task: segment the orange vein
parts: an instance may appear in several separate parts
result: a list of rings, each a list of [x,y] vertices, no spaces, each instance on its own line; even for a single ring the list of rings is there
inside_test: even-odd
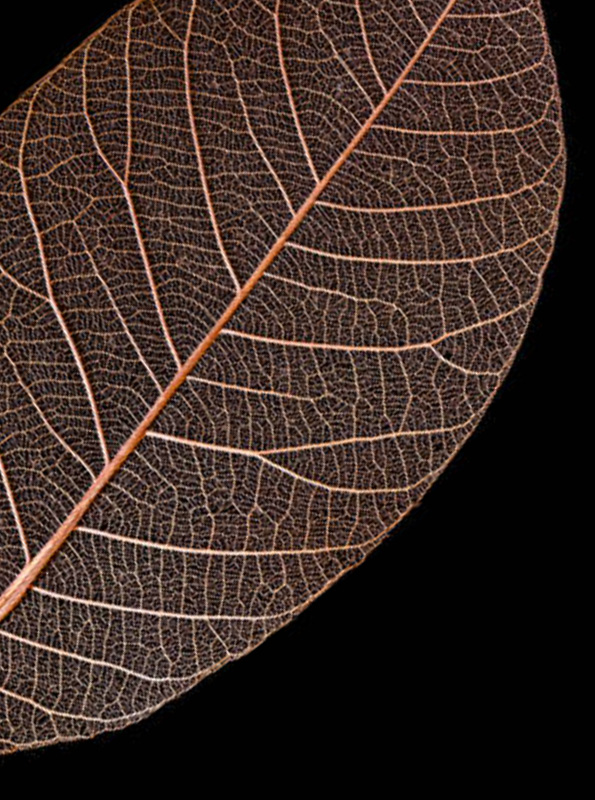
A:
[[[215,342],[221,332],[255,287],[309,213],[331,181],[369,132],[373,125],[389,104],[448,16],[457,0],[449,0],[445,8],[400,76],[335,163],[318,183],[262,261],[205,337],[178,371],[173,379],[117,454],[105,467],[63,523],[31,561],[26,565],[0,598],[0,622],[18,605],[34,582],[66,541],[95,499],[112,479],[143,439],[148,430],[205,354]]]

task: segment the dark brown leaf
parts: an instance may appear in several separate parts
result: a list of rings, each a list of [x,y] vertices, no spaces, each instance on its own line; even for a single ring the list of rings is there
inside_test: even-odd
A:
[[[555,74],[538,0],[139,0],[125,9],[0,117],[0,337],[0,620],[0,748],[6,751],[95,735],[137,721],[226,662],[250,651],[368,554],[422,496],[477,424],[512,362],[531,315],[553,243],[564,176],[564,154]]]

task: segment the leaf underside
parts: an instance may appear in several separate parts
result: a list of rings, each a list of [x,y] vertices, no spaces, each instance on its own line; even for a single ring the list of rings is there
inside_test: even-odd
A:
[[[555,71],[538,0],[141,0],[126,7],[0,117],[0,592],[5,591],[0,634],[0,752],[92,736],[142,718],[226,662],[250,651],[369,553],[420,498],[471,433],[511,364],[534,308],[555,235],[564,175],[564,151]]]

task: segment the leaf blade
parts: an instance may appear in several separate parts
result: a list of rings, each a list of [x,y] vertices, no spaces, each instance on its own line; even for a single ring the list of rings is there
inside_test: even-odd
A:
[[[38,555],[38,561],[31,567],[26,583],[30,583],[31,573],[38,569],[38,574],[48,562],[47,555],[58,551],[66,541],[83,515],[103,489],[112,484],[122,493],[122,488],[112,481],[116,473],[142,441],[144,446],[135,454],[134,464],[122,478],[123,483],[132,479],[140,483],[141,472],[151,469],[151,465],[163,460],[165,452],[167,456],[167,461],[184,463],[188,455],[182,455],[181,448],[187,447],[187,442],[200,443],[200,446],[214,454],[211,461],[196,465],[197,474],[200,475],[200,486],[195,482],[195,488],[206,500],[204,511],[207,516],[215,517],[229,510],[237,500],[225,485],[226,481],[219,481],[216,474],[221,471],[231,477],[245,472],[244,485],[257,486],[259,491],[261,483],[265,483],[263,475],[266,475],[266,486],[277,487],[279,497],[284,497],[287,504],[287,486],[282,489],[277,482],[280,480],[279,473],[303,485],[299,490],[294,487],[291,491],[293,494],[304,491],[303,484],[325,491],[352,495],[352,498],[342,508],[337,504],[343,516],[351,512],[357,519],[360,515],[364,516],[359,500],[352,500],[360,495],[377,495],[383,498],[382,503],[366,507],[366,515],[376,517],[376,525],[380,524],[381,529],[371,540],[364,537],[360,542],[353,545],[353,550],[358,551],[357,559],[370,550],[371,542],[376,542],[393,523],[386,524],[390,517],[394,521],[407,507],[399,508],[399,505],[395,505],[394,497],[390,501],[384,497],[395,493],[405,494],[410,505],[415,502],[420,493],[418,488],[426,486],[444,468],[471,428],[469,421],[478,418],[489,399],[490,399],[498,382],[490,379],[502,376],[516,349],[507,342],[507,337],[518,341],[520,331],[525,327],[530,312],[538,291],[535,289],[535,282],[532,283],[526,279],[518,282],[525,294],[518,303],[520,291],[515,288],[508,308],[504,311],[499,307],[499,301],[492,298],[492,308],[499,309],[500,312],[478,322],[476,327],[461,326],[453,327],[451,332],[446,324],[440,337],[432,345],[422,336],[416,340],[408,335],[406,343],[399,344],[399,337],[395,335],[397,328],[392,323],[388,327],[389,339],[393,338],[388,344],[384,341],[386,333],[375,318],[373,330],[365,332],[364,341],[358,343],[354,337],[357,334],[361,337],[362,331],[355,324],[349,328],[349,324],[344,331],[339,327],[338,332],[342,334],[349,333],[351,337],[348,342],[340,337],[341,341],[326,342],[321,336],[322,341],[308,340],[301,331],[299,337],[293,336],[290,339],[261,333],[262,321],[267,310],[269,317],[273,317],[271,324],[279,322],[283,315],[276,309],[272,316],[270,312],[278,300],[260,281],[274,262],[276,269],[273,271],[272,278],[277,279],[277,284],[288,286],[293,279],[293,286],[299,296],[297,298],[284,296],[286,309],[294,303],[297,310],[301,307],[303,309],[305,301],[304,296],[309,295],[308,303],[312,303],[311,296],[316,292],[322,296],[328,293],[328,282],[321,282],[321,285],[314,287],[302,278],[300,267],[297,273],[294,266],[293,272],[291,273],[291,256],[286,245],[307,217],[309,217],[309,227],[304,231],[300,230],[300,235],[303,235],[304,241],[292,241],[293,247],[303,253],[308,253],[314,260],[308,263],[314,263],[315,259],[334,259],[344,264],[354,259],[360,263],[377,265],[387,262],[387,266],[393,266],[395,259],[378,253],[367,254],[362,251],[354,255],[340,252],[330,255],[331,251],[323,251],[312,247],[308,237],[312,228],[320,239],[320,231],[323,229],[328,233],[336,230],[352,229],[358,225],[364,230],[364,223],[351,221],[349,224],[333,224],[335,217],[338,220],[341,214],[353,214],[353,206],[345,207],[336,201],[317,203],[321,194],[331,183],[353,154],[364,161],[378,157],[378,154],[356,153],[363,140],[370,133],[375,133],[374,124],[388,107],[393,97],[403,84],[406,84],[409,74],[421,56],[433,41],[454,5],[452,1],[445,6],[406,68],[401,71],[401,77],[393,84],[393,88],[368,118],[369,122],[360,126],[351,143],[342,152],[325,174],[325,176],[302,204],[296,216],[286,226],[284,231],[270,248],[258,267],[244,285],[244,287],[226,307],[218,321],[186,361],[182,370],[178,371],[166,390],[154,404],[119,452],[123,454],[111,462],[113,466],[100,474],[102,475],[90,495],[88,492],[59,530],[59,535],[45,544]],[[258,362],[265,358],[262,349],[259,351],[258,348],[265,344],[269,350],[279,348],[278,350],[273,350],[274,356],[269,355],[271,369],[265,371],[273,375],[278,361],[287,358],[293,363],[299,357],[279,354],[297,347],[309,351],[304,359],[310,359],[300,363],[298,371],[302,376],[311,373],[320,385],[323,385],[326,364],[329,374],[345,375],[351,371],[355,377],[353,383],[361,396],[367,393],[361,390],[361,384],[368,384],[368,396],[366,399],[369,407],[379,387],[388,382],[386,367],[376,367],[375,377],[372,359],[378,359],[386,354],[392,355],[391,368],[402,377],[401,395],[405,386],[405,395],[410,394],[406,410],[392,410],[393,420],[390,422],[392,427],[399,419],[403,441],[409,437],[405,435],[410,432],[416,434],[425,443],[422,460],[428,464],[434,460],[438,467],[436,469],[429,469],[423,465],[421,468],[416,463],[416,451],[414,447],[407,450],[402,447],[391,451],[379,449],[365,455],[355,448],[365,440],[378,442],[381,439],[389,439],[392,433],[363,436],[361,432],[354,430],[351,436],[343,436],[342,439],[335,439],[332,444],[341,455],[325,456],[324,461],[314,464],[307,456],[295,456],[296,453],[309,452],[316,447],[318,449],[331,447],[328,440],[309,441],[282,447],[272,446],[270,440],[267,448],[260,448],[258,458],[253,455],[254,451],[245,447],[234,447],[229,441],[224,444],[208,441],[204,434],[197,437],[180,436],[177,432],[175,434],[170,429],[184,430],[190,424],[186,422],[184,413],[178,407],[186,404],[186,409],[192,409],[191,419],[200,420],[200,414],[196,414],[196,409],[201,409],[205,416],[208,416],[204,400],[186,392],[178,397],[177,392],[197,365],[210,350],[213,344],[217,343],[217,359],[219,363],[214,365],[205,357],[205,362],[209,361],[201,375],[192,376],[203,385],[214,389],[218,383],[223,393],[236,391],[228,387],[241,385],[241,381],[234,383],[229,380],[229,374],[233,376],[235,370],[229,368],[229,364],[246,364],[252,362],[252,370],[247,370],[256,376],[259,373]],[[101,599],[87,598],[83,601],[88,606],[121,615],[122,618],[127,614],[135,612],[162,618],[183,620],[189,623],[205,623],[207,632],[202,634],[214,642],[219,641],[219,645],[211,644],[210,647],[220,646],[227,638],[219,630],[213,630],[213,626],[234,621],[239,623],[251,623],[255,632],[232,637],[238,638],[242,646],[236,646],[222,658],[236,657],[237,654],[247,649],[245,642],[256,642],[261,637],[268,634],[268,621],[275,619],[275,623],[286,619],[310,599],[299,602],[291,600],[293,612],[285,610],[273,615],[215,614],[209,613],[197,614],[196,610],[184,610],[184,587],[180,585],[178,591],[172,594],[178,607],[161,608],[159,613],[143,607],[142,593],[129,587],[124,593],[134,597],[134,604],[107,602]],[[410,376],[425,371],[425,378],[415,387],[418,395],[427,394],[431,375],[437,375],[439,370],[448,368],[449,374],[455,371],[459,374],[457,380],[464,382],[457,384],[455,379],[450,377],[451,384],[454,381],[455,387],[471,385],[471,381],[474,381],[471,393],[479,397],[473,410],[467,407],[467,415],[463,420],[460,410],[455,409],[453,420],[455,424],[430,427],[431,433],[423,433],[423,426],[415,427],[416,421],[408,419],[409,405],[415,410],[415,404],[412,400],[416,392],[411,391],[411,386],[407,390],[407,385],[410,381]],[[481,223],[490,235],[484,235],[485,240],[496,238],[494,223],[491,228],[485,221],[472,216],[473,213],[460,211],[468,206],[480,204],[477,198],[452,200],[450,203],[397,206],[404,216],[408,214],[445,213],[445,219],[449,213],[457,214],[457,223],[463,231],[472,231]],[[508,243],[511,253],[521,252],[526,260],[535,259],[535,252],[531,247],[547,248],[548,242],[551,248],[551,238],[546,230],[537,231],[525,231],[523,225],[517,225],[517,231],[512,224],[514,244]],[[370,303],[380,305],[384,302],[386,308],[391,306],[391,300],[382,300],[376,297],[363,300],[359,297],[355,277],[352,284],[356,287],[351,295],[340,289],[331,289],[334,293],[332,301],[325,300],[326,305],[318,306],[314,303],[315,310],[331,308],[330,319],[340,319],[342,315],[328,303],[335,302],[334,298],[338,298],[336,303],[352,302],[354,308],[370,308]],[[557,213],[557,208],[550,199],[555,193],[547,182],[549,173],[528,186],[527,194],[538,194],[538,190],[543,191],[543,196],[538,196],[535,207],[525,211],[525,216],[537,228],[538,215],[536,210],[540,203],[547,207],[550,220]],[[490,326],[500,327],[495,335],[492,331],[490,335],[500,339],[491,349],[488,347],[488,356],[496,362],[495,364],[482,364],[479,370],[475,361],[478,358],[468,352],[474,347],[481,350],[472,336],[479,329],[490,329]],[[77,603],[79,600],[70,594],[54,590],[42,585],[35,587],[36,600],[45,608],[53,602],[58,605],[60,602]],[[336,578],[337,569],[339,569],[338,575],[345,569],[340,565],[331,565],[333,548],[328,543],[326,547],[303,547],[304,551],[313,550],[330,556],[326,568],[316,567],[329,583]],[[145,434],[157,419],[157,416],[167,405],[171,418],[163,424],[163,430],[158,425],[149,438],[170,442],[166,451],[159,451],[154,443],[144,439]],[[264,436],[257,432],[242,432],[239,425],[237,432],[234,426],[226,425],[213,426],[214,440],[223,435],[224,439],[233,439],[234,436],[245,439],[247,434],[250,442],[254,436]],[[369,99],[367,91],[363,87],[362,80],[350,68],[345,69],[345,61],[332,44],[337,63],[358,87],[364,99]],[[491,266],[490,257],[480,251],[470,256],[467,252],[463,258],[463,253],[457,258],[450,259],[456,265],[469,262],[469,259],[477,259],[484,264],[487,261],[491,269],[499,269]],[[311,580],[313,589],[308,589],[309,579],[305,575],[300,591],[304,597],[316,596],[323,588],[319,587],[320,577]],[[444,277],[444,270],[447,269],[448,258],[436,259],[433,252],[425,253],[427,261],[440,268],[442,283],[446,285],[450,282]],[[419,80],[417,78],[410,81],[412,86],[422,85],[432,87],[430,91],[434,89],[442,91],[446,82],[437,80],[431,75],[431,80]],[[221,232],[217,235],[217,225],[213,224],[214,204],[207,201],[207,211],[219,245],[219,253],[224,262],[227,260],[221,248]],[[158,478],[161,483],[157,494],[167,493],[167,483],[170,487],[176,484],[176,480],[165,480],[168,468],[162,466]],[[392,471],[399,480],[396,485],[389,483],[391,469],[386,465],[391,456],[401,467],[401,475],[397,475],[394,469]],[[491,194],[489,202],[496,204],[501,201],[504,204],[510,202],[511,191],[501,191],[499,195]],[[345,410],[328,407],[325,417],[328,419],[330,413],[340,421],[338,427],[345,424]],[[441,460],[427,454],[441,442],[449,457]],[[128,13],[126,25],[125,50],[130,53],[130,20],[133,9],[138,8],[136,3]],[[352,183],[351,194],[363,188],[361,178],[357,174],[348,176]],[[96,511],[99,521],[96,527],[91,522],[86,530],[102,531],[101,516],[106,513],[102,508]],[[247,313],[237,314],[244,301],[250,294],[252,299],[256,298]],[[333,356],[332,362],[325,354],[326,361],[317,353],[321,350],[345,353],[345,357]],[[126,163],[128,165],[123,172],[127,175],[133,163],[131,155],[132,143],[128,140]],[[280,24],[279,6],[276,7],[274,41],[278,42]],[[463,83],[468,90],[470,84],[484,86],[489,80],[483,78],[478,81],[453,81],[453,83]],[[154,575],[146,586],[152,585],[152,596],[159,597],[161,594]],[[256,514],[256,506],[260,505],[255,502],[255,509],[250,513],[245,512],[248,539],[251,537],[250,514]],[[297,416],[286,411],[287,406],[277,406],[277,413],[281,413],[280,419]],[[222,601],[218,594],[205,598],[207,607],[211,604],[215,606]],[[311,419],[302,427],[301,437],[313,435],[309,425],[313,424]],[[321,207],[325,210],[322,213],[326,215],[324,225],[319,222],[317,215],[312,213]],[[227,380],[221,381],[218,373],[222,364],[227,365]],[[175,8],[176,4],[163,4],[160,15],[163,22],[163,14]],[[440,411],[442,404],[436,391],[433,407],[438,410],[438,418],[442,412]],[[375,208],[374,212],[362,211],[362,207],[359,206],[358,214],[373,213],[382,216],[388,212]],[[105,626],[105,620],[103,622],[93,616],[92,627],[100,629]],[[373,233],[378,233],[377,243],[383,248],[383,235],[385,231],[372,229]],[[279,393],[285,395],[288,405],[295,392],[290,386],[287,391]],[[55,575],[44,576],[45,583],[53,581],[64,582],[60,577]],[[148,276],[150,269],[146,269],[150,260],[146,255],[142,258],[144,273]],[[215,557],[214,554],[220,552],[219,547],[209,548],[207,560]],[[199,169],[203,190],[206,187],[204,165]],[[415,259],[409,259],[412,264],[419,266],[424,263],[418,252]],[[490,305],[490,287],[484,293],[482,303]],[[139,242],[144,239],[140,234],[140,225],[135,226],[135,239]],[[529,68],[514,72],[514,79],[529,73]],[[461,309],[448,309],[454,318],[462,315]],[[260,464],[257,468],[253,465],[248,467],[243,462],[247,458]],[[391,403],[384,397],[385,416],[391,416],[388,412]],[[188,48],[186,48],[185,75],[189,75]],[[116,626],[122,637],[126,626],[121,621]],[[106,723],[106,727],[117,727],[114,716]],[[17,587],[17,602],[22,598],[22,583]],[[328,277],[333,271],[325,264],[322,272]],[[272,387],[261,390],[264,396],[276,391]],[[354,6],[356,12],[359,8],[358,25],[361,25],[361,5]],[[314,501],[310,498],[309,503],[315,502],[320,510],[322,504],[319,496]],[[393,303],[393,316],[399,315],[398,304]],[[327,516],[332,517],[330,512],[331,502],[327,497]],[[167,28],[175,31],[175,20],[168,23]],[[68,548],[68,560],[78,557]],[[102,579],[98,576],[94,583],[97,587],[102,585]],[[205,489],[205,484],[212,480],[214,488]],[[239,98],[244,113],[247,107],[245,101]],[[209,498],[212,493],[217,497],[213,506]],[[422,361],[416,360],[418,352],[424,352]],[[523,240],[520,234],[532,233],[533,235]],[[400,252],[400,247],[396,248],[396,256],[409,255]],[[480,274],[474,278],[480,284],[484,279]],[[99,718],[89,718],[92,723],[99,725]],[[187,28],[187,35],[184,41],[189,41],[190,23]],[[351,465],[352,478],[345,479]],[[307,396],[312,393],[307,389],[299,396]],[[151,285],[151,293],[155,300],[155,286]],[[363,234],[360,237],[360,247],[366,240]],[[292,456],[290,463],[284,457],[291,452]],[[417,221],[418,229],[423,234],[425,230]],[[273,511],[268,509],[269,520],[273,519]],[[304,495],[299,502],[308,506]],[[422,326],[423,320],[421,318],[416,321],[417,326]],[[218,404],[227,409],[229,401]],[[12,604],[14,597],[6,602],[6,608]],[[188,80],[185,81],[186,95],[188,99]],[[127,103],[130,102],[130,91],[126,91]],[[301,551],[296,549],[296,556],[299,562]],[[341,544],[339,549],[351,547],[351,545]],[[285,548],[281,552],[293,552],[292,548]],[[440,242],[440,237],[435,237],[435,243],[445,245]],[[385,230],[390,230],[389,223],[384,222]],[[321,312],[315,313],[315,319],[323,316]],[[405,320],[405,329],[411,324],[410,320]],[[193,678],[178,679],[192,683]],[[417,413],[424,415],[418,403]],[[195,601],[185,598],[191,607]],[[482,130],[480,135],[494,135]],[[229,278],[229,264],[224,264]],[[114,506],[125,505],[121,499]],[[246,548],[233,551],[247,553]],[[23,152],[21,151],[21,174],[23,161]],[[420,277],[417,274],[413,277],[419,283]],[[456,285],[453,277],[450,278],[451,285]],[[397,159],[400,164],[405,163],[405,159]],[[550,168],[551,171],[556,169],[556,162]],[[317,324],[308,323],[313,330]],[[132,205],[128,198],[125,198],[130,208]],[[359,306],[353,302],[354,298],[360,302]],[[354,535],[353,524],[349,536]],[[248,133],[255,144],[253,133]],[[199,584],[205,580],[204,575],[200,578]],[[409,472],[415,473],[409,481]],[[519,196],[525,189],[518,189]],[[252,294],[258,284],[258,292]],[[261,145],[259,156],[264,152]],[[316,270],[312,267],[311,274],[315,274]],[[130,497],[136,492],[128,491]],[[85,51],[85,59],[88,57],[88,50]],[[457,244],[457,237],[454,236],[454,244]],[[288,272],[293,274],[293,278],[288,277]],[[343,376],[340,382],[347,383]],[[165,524],[161,523],[162,530],[165,530]],[[303,566],[299,566],[298,571],[303,571]],[[380,463],[384,462],[384,473]],[[257,604],[265,601],[253,600]],[[508,76],[501,81],[511,80]],[[54,610],[49,615],[55,615],[57,612]],[[196,136],[193,136],[196,150]],[[364,483],[357,483],[362,477]],[[277,590],[283,592],[283,585]],[[127,118],[131,115],[128,107]],[[500,255],[492,256],[493,261]],[[533,6],[533,16],[537,7]],[[299,415],[304,415],[300,407]],[[292,105],[295,105],[295,98],[292,99]],[[402,265],[407,259],[399,261]],[[356,163],[356,172],[360,165]],[[380,190],[374,188],[374,194]],[[208,576],[210,567],[206,567]],[[458,242],[462,249],[463,242]],[[341,403],[340,398],[333,398]],[[32,112],[29,106],[28,115]],[[301,314],[305,319],[308,315]],[[287,86],[287,80],[282,76]],[[379,138],[385,134],[379,133]],[[560,183],[554,185],[560,188]],[[423,241],[423,235],[418,236]],[[311,353],[316,350],[316,356]],[[443,374],[441,380],[446,380]],[[354,471],[353,466],[356,465],[357,469]],[[109,492],[107,502],[110,502]],[[108,537],[114,536],[108,532]],[[499,182],[503,182],[500,175]],[[426,289],[428,295],[432,293]],[[365,420],[361,427],[365,427]],[[206,594],[209,587],[205,587]],[[401,278],[404,283],[407,279]],[[224,459],[227,458],[227,467]],[[294,315],[297,320],[299,315]],[[310,172],[313,164],[310,164]],[[113,170],[113,174],[116,174],[116,170]],[[352,246],[358,237],[352,242]],[[522,272],[522,268],[516,270]],[[253,391],[253,387],[250,387],[250,391]],[[126,494],[124,489],[122,496]],[[290,601],[286,598],[285,603]],[[354,316],[357,319],[357,313]]]

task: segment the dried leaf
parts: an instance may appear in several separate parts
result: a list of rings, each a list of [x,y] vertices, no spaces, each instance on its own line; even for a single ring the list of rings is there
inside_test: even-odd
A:
[[[223,664],[250,651],[370,552],[425,492],[473,430],[511,364],[533,310],[553,243],[564,176],[564,153],[556,79],[539,2],[531,0],[137,0],[121,12],[0,117],[0,373],[0,749],[6,751],[90,736],[137,721]]]

